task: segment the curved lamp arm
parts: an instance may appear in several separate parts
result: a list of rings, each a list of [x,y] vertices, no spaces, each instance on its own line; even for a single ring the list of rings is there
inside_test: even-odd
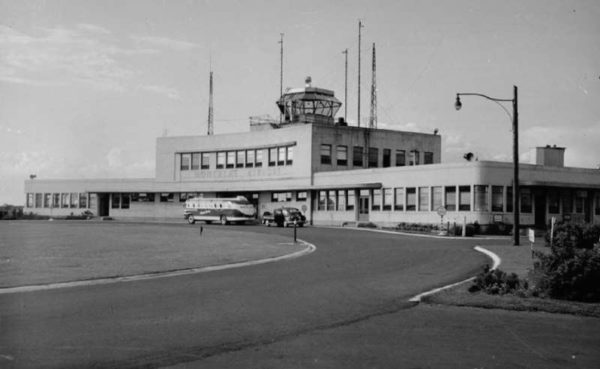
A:
[[[457,93],[456,101],[455,106],[456,110],[460,110],[462,106],[462,104],[460,100],[460,96],[479,96],[494,102],[495,103],[502,108],[512,121],[513,117],[514,118],[512,114],[508,111],[504,105],[500,104],[500,102],[510,102],[514,103],[514,99],[501,99],[493,98],[483,94],[477,93]]]

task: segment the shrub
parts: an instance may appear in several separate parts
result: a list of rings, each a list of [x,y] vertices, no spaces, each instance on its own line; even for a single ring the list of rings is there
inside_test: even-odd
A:
[[[487,264],[481,273],[477,275],[469,289],[471,293],[482,291],[489,294],[498,294],[502,295],[510,293],[524,295],[526,290],[528,289],[528,281],[521,279],[514,273],[509,274],[499,269],[491,270]]]
[[[593,246],[600,236],[600,227],[565,223],[558,225],[555,229],[554,241],[549,255],[539,252],[534,253],[537,259],[534,266],[537,277],[536,288],[539,294],[559,299],[593,302],[600,302],[600,245]]]

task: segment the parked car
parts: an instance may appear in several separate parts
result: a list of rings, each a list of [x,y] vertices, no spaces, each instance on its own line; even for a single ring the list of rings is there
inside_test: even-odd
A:
[[[264,212],[262,216],[262,224],[269,226],[272,224],[274,224],[274,217],[273,213],[266,211],[268,212]]]
[[[306,221],[306,217],[296,208],[290,207],[283,207],[274,210],[273,214],[274,222],[279,227],[285,227],[296,224],[297,226],[302,227]]]

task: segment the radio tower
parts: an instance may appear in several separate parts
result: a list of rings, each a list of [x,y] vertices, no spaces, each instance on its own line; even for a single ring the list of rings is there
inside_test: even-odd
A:
[[[376,54],[375,43],[373,43],[372,52],[372,75],[371,96],[370,117],[369,124],[369,128],[377,128],[377,99],[376,76]]]
[[[214,131],[213,110],[213,73],[211,69],[210,73],[209,84],[209,100],[208,121],[208,126],[207,135],[213,135]]]

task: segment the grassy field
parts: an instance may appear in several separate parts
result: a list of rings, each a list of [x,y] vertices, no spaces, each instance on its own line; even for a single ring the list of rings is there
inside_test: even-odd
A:
[[[303,249],[304,245],[291,245],[290,239],[270,234],[260,234],[246,231],[253,227],[205,226],[200,236],[200,225],[148,224],[78,221],[2,221],[0,225],[0,288],[142,274],[218,265],[284,255]]]

